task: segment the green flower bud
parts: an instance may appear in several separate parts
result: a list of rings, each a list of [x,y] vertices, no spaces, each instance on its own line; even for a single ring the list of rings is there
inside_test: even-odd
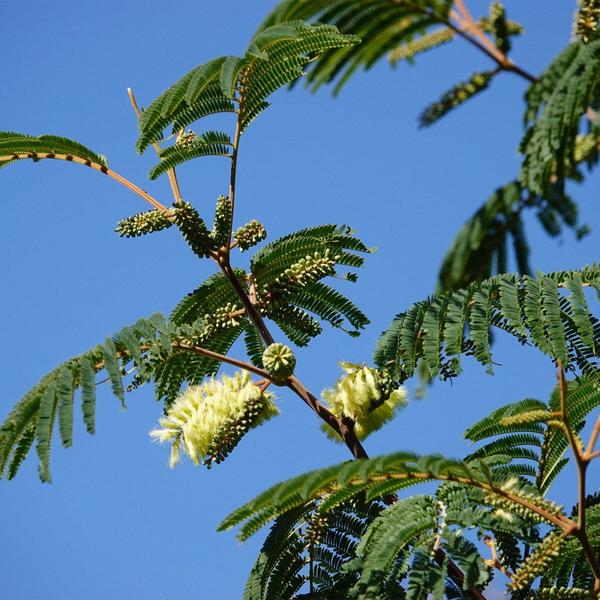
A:
[[[254,220],[239,228],[233,233],[233,237],[237,243],[240,250],[244,251],[257,244],[261,241],[266,238],[267,234],[263,225],[258,220]]]
[[[188,130],[178,137],[176,144],[179,148],[186,149],[193,145],[195,141],[197,136],[195,132],[191,130]]]
[[[263,354],[263,366],[276,383],[282,383],[293,374],[296,363],[296,359],[291,349],[283,344],[279,343],[274,343],[267,347]]]
[[[195,254],[200,257],[207,257],[211,244],[211,239],[210,234],[203,220],[193,206],[186,202],[182,201],[174,204],[173,216],[175,223],[178,227],[187,243]]]
[[[214,220],[211,235],[213,243],[216,247],[220,247],[227,243],[231,226],[232,214],[232,206],[229,198],[223,196],[219,196],[216,203]]]
[[[534,552],[530,554],[524,562],[513,575],[509,587],[513,590],[518,590],[525,589],[541,574],[550,567],[554,560],[558,555],[565,541],[562,535],[553,532],[546,536]]]
[[[153,209],[152,210],[139,213],[125,219],[119,221],[115,230],[120,237],[136,237],[165,229],[173,225],[173,221],[169,218],[171,214],[170,212],[165,212]]]

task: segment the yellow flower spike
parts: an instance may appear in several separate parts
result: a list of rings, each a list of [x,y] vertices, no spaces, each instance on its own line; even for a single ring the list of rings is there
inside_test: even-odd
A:
[[[395,416],[396,411],[406,405],[407,392],[404,388],[390,389],[389,382],[385,375],[378,371],[363,365],[343,362],[339,364],[346,374],[338,380],[333,388],[324,390],[322,394],[323,399],[327,402],[332,413],[339,418],[343,416],[351,418],[355,424],[354,429],[358,439],[363,439],[373,432],[381,428],[384,424]],[[337,441],[342,441],[337,433],[325,423],[322,428],[328,436]]]
[[[159,420],[160,427],[151,431],[150,436],[160,443],[168,442],[172,443],[169,465],[172,469],[179,461],[182,449],[195,465],[201,462],[209,467],[215,462],[221,462],[233,449],[248,430],[261,424],[280,413],[273,402],[273,395],[262,390],[252,382],[248,373],[242,371],[230,376],[224,375],[219,379],[210,379],[200,385],[191,386],[178,397],[171,406],[166,415]]]

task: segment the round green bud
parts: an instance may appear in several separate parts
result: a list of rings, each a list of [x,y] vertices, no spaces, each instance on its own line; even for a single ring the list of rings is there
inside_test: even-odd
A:
[[[282,383],[293,374],[296,363],[296,359],[291,349],[285,345],[280,343],[274,343],[267,347],[263,354],[263,366],[276,383]]]

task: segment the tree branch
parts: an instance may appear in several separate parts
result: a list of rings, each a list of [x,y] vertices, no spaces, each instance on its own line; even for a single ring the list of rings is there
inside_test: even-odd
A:
[[[167,212],[170,210],[138,186],[104,165],[93,161],[68,154],[52,153],[20,152],[7,155],[0,156],[0,162],[13,160],[28,159],[40,160],[45,159],[52,159],[61,160],[87,166],[110,177],[135,193],[158,210],[162,212]]]
[[[575,458],[578,475],[578,514],[577,525],[572,532],[578,539],[595,578],[594,591],[600,591],[600,564],[588,538],[586,526],[586,474],[590,459],[586,456],[578,438],[572,428],[568,412],[567,401],[568,389],[562,362],[557,360],[557,375],[559,384],[560,406],[561,416],[569,442]]]

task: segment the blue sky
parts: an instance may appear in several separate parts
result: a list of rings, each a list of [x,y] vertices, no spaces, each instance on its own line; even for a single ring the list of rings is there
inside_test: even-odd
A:
[[[440,261],[459,227],[496,187],[516,177],[520,160],[516,150],[521,135],[524,82],[510,73],[496,78],[490,90],[428,130],[417,129],[418,112],[456,82],[489,65],[489,60],[461,42],[392,71],[385,62],[354,78],[337,99],[326,88],[313,96],[300,87],[275,94],[272,105],[244,136],[239,165],[237,222],[260,218],[273,238],[304,226],[329,222],[350,224],[377,253],[368,259],[357,284],[344,289],[368,314],[373,324],[358,340],[330,330],[298,354],[300,378],[316,393],[339,376],[338,360],[369,361],[376,338],[396,313],[431,293]],[[14,481],[0,483],[1,535],[0,596],[14,600],[138,599],[238,598],[263,534],[240,546],[232,533],[215,533],[216,524],[232,509],[272,483],[302,471],[348,458],[343,448],[325,440],[313,415],[287,390],[279,393],[282,416],[249,434],[226,462],[209,472],[184,463],[172,472],[166,466],[169,450],[151,443],[148,434],[162,412],[149,387],[130,395],[125,413],[106,387],[98,396],[97,435],[90,437],[78,426],[73,449],[55,448],[52,459],[54,482],[45,486],[38,481],[35,457],[29,458]],[[17,164],[0,172],[0,251],[4,342],[1,347],[0,416],[7,414],[18,398],[48,370],[142,316],[169,309],[213,271],[208,262],[198,262],[172,230],[137,240],[119,239],[113,230],[117,220],[146,208],[137,197],[106,178],[74,165],[43,161],[37,164]],[[191,68],[217,55],[240,53],[273,2],[215,1],[64,1],[56,2],[3,3],[0,7],[2,40],[1,129],[70,136],[106,155],[112,167],[168,203],[167,179],[149,183],[146,173],[156,160],[149,151],[142,158],[135,154],[136,125],[125,91],[130,85],[144,106]],[[371,455],[402,449],[462,455],[469,449],[461,434],[468,424],[502,404],[529,396],[545,398],[555,383],[551,363],[501,337],[497,346],[498,374],[490,379],[479,366],[467,364],[464,376],[451,384],[436,383],[423,401],[415,401],[392,423],[366,441]],[[574,1],[515,0],[507,2],[509,15],[525,24],[527,34],[515,43],[515,60],[536,74],[569,39]],[[579,243],[569,231],[559,240],[548,240],[533,218],[528,225],[535,268],[548,271],[576,267],[597,259],[600,212],[594,194],[599,178],[593,176],[572,191],[593,234]],[[210,215],[217,195],[226,192],[226,163],[204,158],[179,169],[185,198]],[[559,481],[558,499],[571,504],[570,475]],[[474,12],[484,11],[486,3],[473,1]]]

